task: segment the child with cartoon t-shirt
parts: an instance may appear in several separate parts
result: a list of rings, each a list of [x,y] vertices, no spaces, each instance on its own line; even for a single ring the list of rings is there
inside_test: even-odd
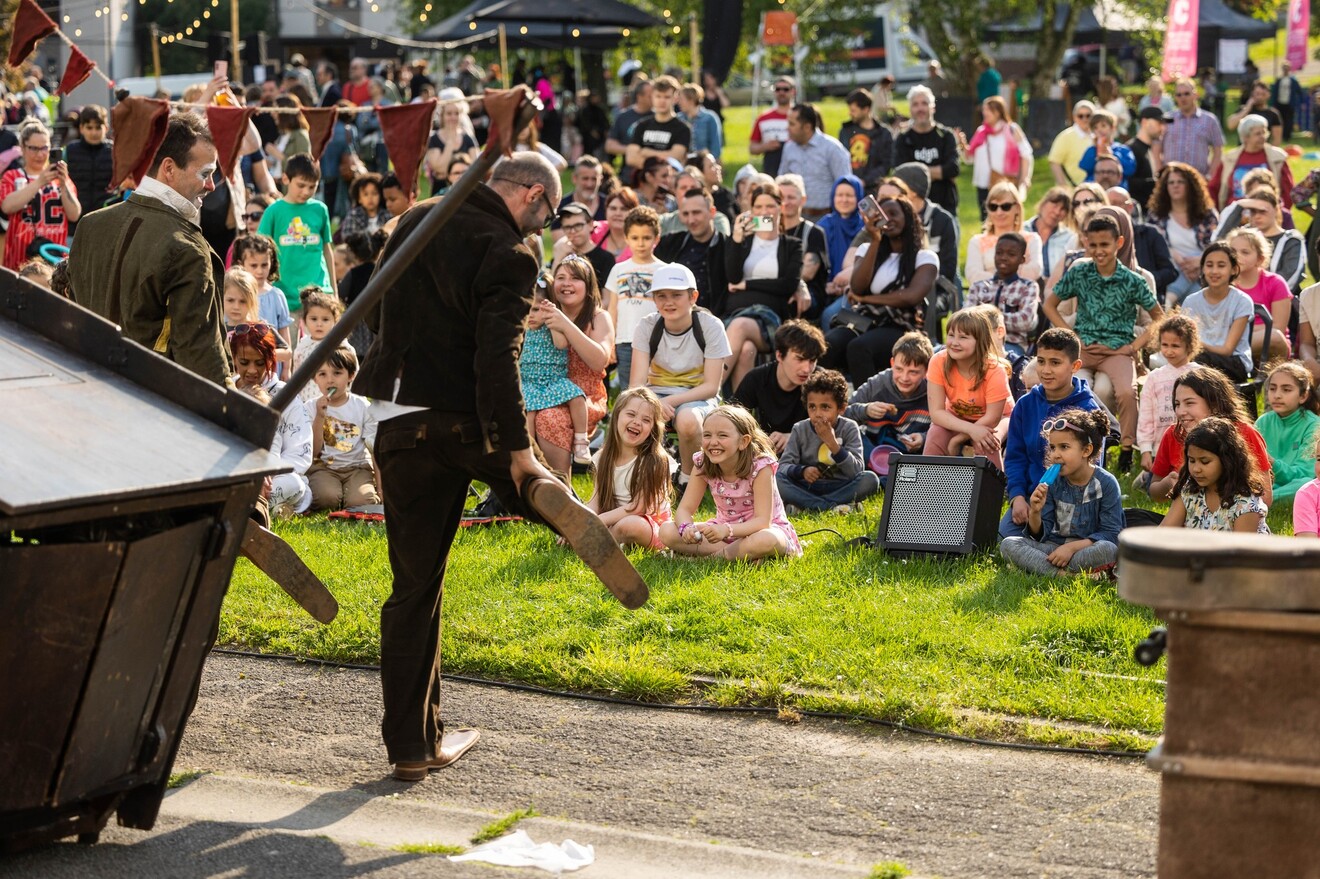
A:
[[[334,257],[331,239],[332,233],[329,213],[325,204],[313,197],[320,180],[319,164],[306,154],[297,154],[286,159],[284,179],[287,189],[286,195],[267,208],[261,219],[258,232],[274,240],[278,254],[279,276],[274,283],[284,292],[289,310],[295,321],[301,316],[299,293],[305,287],[312,286],[331,291],[336,290],[336,280],[333,273]]]
[[[351,392],[351,385],[358,369],[358,361],[351,348],[341,347],[333,352],[313,378],[321,396],[306,404],[312,420],[312,463],[306,474],[313,495],[312,510],[337,510],[360,505],[380,503],[372,454],[378,426],[367,399]]]

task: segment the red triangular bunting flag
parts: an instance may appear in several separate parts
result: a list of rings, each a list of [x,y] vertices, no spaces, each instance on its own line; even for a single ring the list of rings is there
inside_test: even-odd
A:
[[[483,107],[489,118],[488,136],[486,149],[495,149],[506,155],[511,155],[516,133],[514,127],[517,116],[522,105],[532,100],[532,92],[526,87],[520,85],[508,90],[488,90],[483,93]]]
[[[408,188],[410,193],[416,191],[419,168],[426,149],[437,101],[432,99],[419,103],[376,107],[383,140],[399,181]]]
[[[57,95],[68,95],[88,78],[96,65],[83,53],[75,46],[69,46],[70,56],[56,92]]]
[[[310,141],[312,158],[318,161],[333,132],[333,127],[338,111],[335,107],[321,108],[311,108],[303,107],[302,112],[309,125],[308,137]]]
[[[224,178],[228,179],[232,176],[235,165],[238,159],[243,140],[247,133],[249,120],[255,111],[254,107],[212,106],[206,108],[208,123],[218,156],[219,167]]]
[[[16,67],[32,53],[38,42],[56,31],[56,25],[37,4],[34,0],[20,0],[13,22],[13,35],[9,55],[9,67]]]
[[[117,185],[130,177],[134,188],[146,174],[165,136],[169,119],[170,107],[168,101],[131,96],[117,103],[111,111],[111,127],[114,140],[112,185]]]

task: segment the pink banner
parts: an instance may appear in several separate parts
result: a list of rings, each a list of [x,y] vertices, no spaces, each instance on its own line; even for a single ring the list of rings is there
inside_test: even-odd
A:
[[[1168,27],[1165,38],[1162,71],[1163,78],[1167,81],[1183,76],[1194,76],[1197,70],[1197,57],[1199,14],[1199,0],[1170,0],[1167,19]]]
[[[1287,60],[1295,72],[1299,71],[1307,64],[1308,46],[1308,38],[1310,26],[1310,0],[1290,0],[1288,15],[1287,44]]]

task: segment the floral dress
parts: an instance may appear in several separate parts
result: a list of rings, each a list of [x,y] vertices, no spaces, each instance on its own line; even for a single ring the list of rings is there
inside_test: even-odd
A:
[[[543,326],[526,332],[519,363],[522,391],[525,401],[525,408],[528,412],[552,408],[584,395],[583,390],[568,378],[568,350],[558,348],[554,345],[550,329]]]
[[[1237,518],[1246,513],[1258,513],[1260,517],[1257,533],[1266,534],[1271,533],[1266,521],[1267,507],[1259,495],[1238,496],[1227,507],[1222,504],[1217,511],[1210,511],[1202,492],[1183,489],[1181,495],[1186,511],[1184,527],[1212,531],[1231,531]]]
[[[754,516],[754,493],[753,486],[756,476],[768,466],[773,474],[778,470],[778,463],[772,456],[762,456],[754,460],[750,476],[732,481],[703,474],[709,486],[716,512],[714,522],[718,524],[741,524]],[[771,479],[772,503],[770,528],[779,532],[785,538],[788,556],[802,556],[802,547],[793,527],[787,518],[775,479]],[[700,471],[704,458],[703,453],[698,452],[693,455],[694,466]]]

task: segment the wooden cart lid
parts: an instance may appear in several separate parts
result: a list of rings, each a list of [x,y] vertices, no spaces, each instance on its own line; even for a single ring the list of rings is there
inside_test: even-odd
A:
[[[279,415],[248,396],[205,381],[155,353],[121,337],[115,324],[0,270],[0,424],[4,435],[0,464],[0,515],[16,515],[79,506],[98,500],[134,498],[248,481],[288,469],[268,449]]]
[[[1320,540],[1275,536],[1154,527],[1123,530],[1119,543],[1119,595],[1130,602],[1159,608],[1197,610],[1227,609],[1320,610]]]

